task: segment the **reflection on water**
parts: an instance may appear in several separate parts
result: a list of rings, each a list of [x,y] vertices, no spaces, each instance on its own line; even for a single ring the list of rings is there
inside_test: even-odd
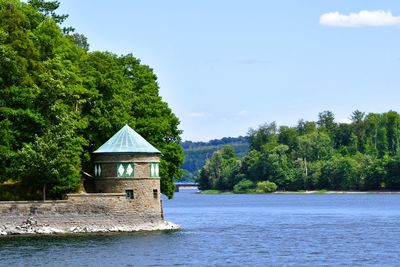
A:
[[[163,200],[166,219],[181,224],[184,229],[178,232],[136,233],[107,234],[99,235],[12,237],[0,238],[0,266],[173,266],[263,266],[267,265],[280,266],[397,266],[400,261],[398,246],[400,242],[400,195],[260,195],[202,195],[183,190],[171,201]]]

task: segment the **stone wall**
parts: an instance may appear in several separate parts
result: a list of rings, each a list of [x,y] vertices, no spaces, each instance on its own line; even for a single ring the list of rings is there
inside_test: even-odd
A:
[[[143,179],[133,178],[95,178],[95,192],[104,192],[123,193],[127,190],[133,190],[134,197],[134,201],[138,202],[138,204],[143,206],[143,209],[148,210],[155,210],[160,209],[160,179],[148,178]],[[157,189],[157,198],[154,198],[153,191]]]
[[[27,218],[32,217],[39,223],[44,224],[60,229],[89,226],[92,227],[111,228],[117,226],[131,226],[152,223],[162,222],[163,218],[161,209],[160,198],[147,201],[139,198],[135,199],[127,199],[125,194],[69,194],[67,200],[47,201],[15,201],[0,202],[0,225],[6,226],[17,225],[27,220]]]

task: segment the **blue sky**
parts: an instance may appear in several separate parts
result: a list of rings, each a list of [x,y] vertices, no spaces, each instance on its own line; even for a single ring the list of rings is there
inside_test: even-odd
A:
[[[311,1],[285,0],[268,1],[202,0],[137,1],[123,0],[61,0],[60,12],[70,16],[65,24],[75,27],[77,32],[87,36],[92,50],[110,51],[117,54],[131,53],[153,68],[159,80],[160,94],[180,119],[183,140],[205,141],[226,136],[245,135],[250,127],[255,128],[264,123],[275,121],[280,125],[294,126],[299,119],[316,120],[319,112],[329,110],[334,113],[337,121],[346,122],[355,109],[367,112],[385,112],[391,109],[399,112],[400,80],[400,1],[336,0],[315,0]]]

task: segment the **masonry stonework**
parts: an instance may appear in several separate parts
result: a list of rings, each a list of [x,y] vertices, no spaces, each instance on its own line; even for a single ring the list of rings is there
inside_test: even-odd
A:
[[[38,223],[45,224],[60,229],[65,229],[73,227],[78,227],[87,226],[103,228],[111,228],[116,226],[139,225],[149,223],[158,223],[163,221],[161,213],[160,205],[154,201],[144,202],[138,199],[127,199],[125,194],[69,194],[67,200],[45,201],[8,201],[0,202],[0,225],[7,226],[20,224],[30,217],[33,217]]]
[[[68,194],[66,200],[48,201],[36,201],[0,202],[0,226],[3,225],[3,229],[7,229],[12,226],[24,224],[28,217],[34,217],[35,222],[60,229],[70,229],[74,227],[94,227],[98,229],[133,229],[138,225],[159,224],[157,229],[164,227],[171,228],[171,224],[166,226],[163,218],[160,191],[160,179],[158,175],[158,171],[161,153],[152,146],[132,129],[126,125],[97,150],[93,154],[95,169],[95,175],[84,182],[87,194]],[[125,171],[122,176],[119,167]],[[177,229],[175,224],[172,228]]]

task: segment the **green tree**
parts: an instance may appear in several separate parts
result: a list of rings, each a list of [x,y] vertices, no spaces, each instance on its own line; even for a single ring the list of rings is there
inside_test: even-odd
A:
[[[332,142],[328,134],[322,131],[317,131],[309,134],[303,135],[299,137],[299,146],[298,153],[301,158],[305,158],[309,161],[315,161],[321,159],[329,158],[332,154],[333,150],[331,144]]]
[[[287,145],[289,149],[289,153],[298,149],[298,134],[295,128],[284,126],[280,126],[279,129],[278,141],[280,144]]]
[[[47,190],[47,196],[54,198],[60,198],[64,194],[75,191],[79,188],[80,179],[81,161],[80,156],[83,151],[83,145],[87,142],[81,137],[77,137],[72,120],[64,119],[57,125],[53,126],[43,135],[35,138],[34,142],[25,144],[18,156],[18,169],[21,174],[20,179],[28,193],[28,197],[34,198],[45,190]]]
[[[40,170],[44,170],[44,160],[54,156],[52,148],[55,146],[53,143],[65,137],[60,133],[59,136],[53,136],[47,129],[73,127],[71,142],[77,144],[74,140],[84,139],[83,147],[77,145],[76,151],[69,148],[58,147],[63,154],[64,149],[68,151],[64,154],[73,157],[69,152],[80,158],[79,164],[74,164],[78,168],[91,173],[91,153],[125,124],[128,124],[162,152],[161,158],[161,191],[171,198],[174,191],[174,178],[179,178],[182,174],[180,166],[183,162],[183,152],[179,145],[181,130],[178,128],[180,122],[165,102],[161,99],[156,76],[151,68],[141,63],[140,60],[131,55],[119,56],[106,52],[88,52],[87,38],[77,33],[70,35],[71,28],[60,28],[67,15],[59,15],[55,12],[59,6],[59,1],[30,0],[27,4],[17,0],[0,0],[0,139],[5,141],[0,145],[0,181],[13,177],[21,182],[31,178],[39,181]],[[24,168],[17,170],[21,155],[26,159],[36,155],[43,160],[36,167],[26,164]],[[50,184],[57,184],[54,179],[59,179],[61,181],[67,177],[74,184],[76,175],[62,175],[61,172],[46,173],[44,180],[52,180]],[[49,188],[49,195],[58,196],[69,190],[73,190],[74,186],[68,186],[63,189],[53,191]],[[47,141],[54,146],[40,149],[36,146]],[[70,118],[71,124],[61,123],[61,118]],[[62,158],[56,158],[60,162],[64,162]],[[67,132],[71,129],[65,128],[64,131]]]
[[[199,182],[199,186],[201,190],[209,189],[228,190],[232,190],[234,185],[240,180],[240,176],[238,176],[241,166],[241,162],[236,156],[233,147],[229,146],[224,146],[213,154],[213,156],[208,160],[200,172]]]
[[[253,150],[251,150],[242,160],[241,170],[240,171],[243,175],[245,177],[250,180],[254,182],[262,179],[261,178],[261,177],[265,177],[263,160],[262,162],[261,157],[262,154],[259,151]]]
[[[354,128],[354,133],[357,138],[357,148],[359,152],[364,153],[365,151],[365,140],[366,136],[365,130],[366,132],[365,125],[365,112],[362,112],[358,110],[357,110],[352,113],[351,118]]]
[[[335,122],[334,115],[331,111],[324,111],[318,114],[318,119],[317,123],[319,126],[320,127],[327,130],[332,139],[337,125]]]
[[[400,143],[399,145],[400,139],[400,117],[398,113],[394,111],[390,111],[384,114],[386,123],[386,128],[388,147],[388,151],[392,157],[400,154]]]
[[[301,135],[308,134],[316,131],[317,129],[317,125],[315,122],[309,121],[305,121],[302,119],[298,121],[298,126],[297,124],[296,131]]]
[[[276,184],[280,190],[289,190],[293,189],[293,184],[295,177],[295,171],[293,168],[289,157],[287,156],[288,146],[284,145],[278,145],[274,147],[263,146],[263,153],[261,158],[263,163],[264,169],[263,175],[264,179],[262,180],[268,180]]]
[[[260,151],[262,146],[267,143],[275,143],[277,139],[277,127],[275,122],[271,122],[273,123],[261,125],[257,130],[251,129],[249,130],[248,135],[250,146],[250,150],[252,149]]]

